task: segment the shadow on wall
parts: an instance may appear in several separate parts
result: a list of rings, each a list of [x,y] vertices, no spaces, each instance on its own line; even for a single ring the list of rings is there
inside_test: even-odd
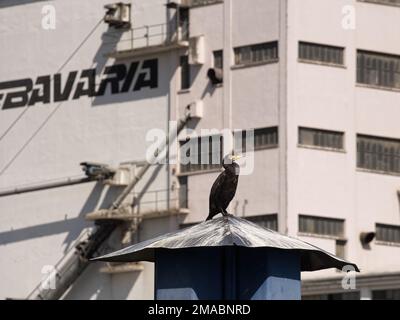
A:
[[[9,231],[0,232],[0,245],[5,245],[11,243],[57,234],[67,232],[67,235],[63,243],[66,244],[64,251],[65,252],[71,247],[83,229],[91,226],[93,224],[84,219],[85,215],[97,209],[103,209],[109,207],[111,203],[120,192],[122,192],[122,188],[109,188],[101,204],[98,204],[105,186],[100,182],[97,182],[88,197],[77,217],[43,224]]]
[[[21,5],[30,4],[38,2],[49,2],[52,0],[1,0],[0,4],[0,8],[3,8],[8,7]]]

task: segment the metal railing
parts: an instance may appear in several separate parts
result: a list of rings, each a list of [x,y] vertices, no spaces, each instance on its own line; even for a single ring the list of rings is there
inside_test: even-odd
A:
[[[182,41],[188,41],[189,37],[189,24],[187,23],[179,24],[175,21],[172,22],[152,25],[148,25],[136,28],[131,28],[124,33],[119,40],[105,42],[105,44],[112,44],[116,45],[116,51],[131,50],[148,47],[166,45],[178,43]],[[113,33],[107,34],[112,38]]]
[[[138,213],[154,212],[168,210],[176,210],[184,208],[187,209],[187,189],[176,187],[172,189],[161,189],[157,190],[147,191],[142,198],[140,193],[133,193],[134,201],[134,209]],[[184,193],[180,192],[185,189]]]

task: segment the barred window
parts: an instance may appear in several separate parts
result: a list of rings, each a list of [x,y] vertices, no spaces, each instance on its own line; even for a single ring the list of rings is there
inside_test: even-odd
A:
[[[363,2],[367,2],[371,3],[380,4],[396,6],[400,6],[400,0],[357,0]]]
[[[223,145],[222,142],[222,136],[219,135],[200,137],[193,138],[181,143],[181,147],[187,144],[187,151],[186,155],[182,155],[190,158],[190,162],[186,164],[181,163],[181,172],[185,173],[206,170],[212,170],[217,169],[221,167]]]
[[[312,216],[304,215],[299,215],[299,232],[303,233],[319,235],[324,236],[329,236],[339,238],[344,238],[344,220],[342,219],[329,218]]]
[[[278,127],[269,127],[267,128],[258,128],[254,129],[254,150],[260,150],[260,149],[276,147],[278,146]],[[247,140],[247,134],[246,130],[243,130],[240,135],[240,131],[235,133],[235,152],[239,153],[243,153],[247,151],[247,146],[246,148]]]
[[[400,243],[400,226],[392,225],[381,224],[377,223],[376,226],[376,240],[379,241],[394,243]]]
[[[253,45],[238,47],[234,49],[235,57],[235,65],[243,65],[256,63],[261,62],[273,62],[277,61],[278,57],[278,41],[272,42]]]
[[[207,170],[214,170],[220,168],[223,156],[223,137],[220,135],[215,135],[213,136],[198,137],[179,142],[181,147],[185,146],[186,154],[181,154],[181,157],[186,157],[190,159],[190,163],[186,164],[181,161],[180,172],[185,173]],[[278,145],[278,127],[271,127],[269,128],[262,128],[254,129],[254,150],[258,150],[266,148],[275,147]],[[247,140],[247,135],[246,130],[234,132],[234,149],[236,153],[244,153],[248,150],[246,146]]]
[[[400,56],[391,55],[357,50],[357,83],[362,84],[366,84],[374,86],[400,89]]]
[[[214,68],[223,69],[223,52],[222,50],[218,50],[213,52],[214,62]]]
[[[299,130],[299,144],[307,146],[313,146],[332,149],[343,150],[344,148],[344,133],[342,132],[324,130],[308,128],[300,127]]]
[[[190,67],[189,63],[188,56],[181,56],[180,58],[181,78],[181,88],[182,90],[187,89],[189,89],[191,85],[190,76],[191,78],[190,71]]]
[[[384,290],[373,290],[372,293],[372,299],[375,300],[400,300],[400,289],[386,289]]]
[[[278,215],[276,214],[267,214],[265,215],[261,215],[244,217],[245,219],[249,221],[257,224],[262,227],[267,228],[271,230],[277,231],[278,229]],[[179,225],[179,228],[182,229],[194,226],[200,223],[201,222],[196,222],[192,223],[184,223]]]
[[[400,173],[400,140],[367,136],[361,135],[357,135],[357,167],[359,168],[388,173]]]
[[[259,225],[259,226],[270,229],[276,231],[278,230],[278,215],[276,214],[269,214],[265,215],[261,215],[244,217],[248,220]]]
[[[311,43],[303,42],[299,42],[299,59],[306,61],[337,65],[344,65],[344,48],[340,47]]]

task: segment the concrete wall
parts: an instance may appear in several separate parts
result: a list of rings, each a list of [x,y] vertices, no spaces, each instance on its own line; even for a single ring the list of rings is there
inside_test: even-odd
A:
[[[0,168],[4,168],[14,156],[19,154],[0,178],[0,189],[29,184],[35,184],[83,174],[79,165],[81,161],[92,161],[110,164],[114,166],[127,161],[143,161],[149,143],[145,143],[146,133],[154,127],[167,131],[170,105],[170,85],[176,69],[174,55],[167,53],[155,56],[138,57],[130,60],[116,61],[106,56],[115,46],[105,23],[101,21],[105,11],[103,6],[110,1],[100,0],[85,2],[74,0],[70,1],[25,1],[18,5],[11,1],[3,1],[0,5],[0,43],[3,49],[1,53],[0,82],[30,77],[35,81],[37,76],[54,74],[68,60],[61,72],[64,82],[70,71],[79,71],[95,67],[97,72],[96,88],[100,82],[100,76],[107,66],[154,58],[158,59],[158,87],[153,89],[147,88],[112,95],[108,89],[104,96],[69,99],[58,107],[58,103],[36,104],[29,109],[0,143]],[[108,207],[122,189],[106,187],[100,184],[89,183],[80,185],[4,197],[0,198],[0,240],[1,282],[0,297],[24,298],[41,281],[43,265],[54,265],[75,242],[82,229],[93,226],[84,220],[86,214],[97,209]],[[111,276],[97,273],[98,266],[90,266],[66,298],[152,298],[152,269],[148,265],[142,273]],[[163,0],[132,1],[133,28],[148,24],[165,23],[168,19]],[[165,167],[152,168],[135,191],[146,190],[166,190],[169,186],[168,172]],[[45,30],[41,28],[42,15],[41,10],[44,5],[53,5],[56,11],[56,30]],[[3,133],[24,110],[24,108],[0,110],[0,132]],[[58,109],[36,135],[36,130],[57,107]],[[24,145],[33,134],[35,136],[25,148]],[[118,241],[109,245],[118,247]],[[119,37],[118,33],[113,33],[113,37]],[[166,231],[164,222],[162,232]]]

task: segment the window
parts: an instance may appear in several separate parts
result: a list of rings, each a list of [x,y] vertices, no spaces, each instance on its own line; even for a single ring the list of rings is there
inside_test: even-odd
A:
[[[340,258],[345,259],[346,257],[346,246],[347,242],[346,240],[338,239],[335,244],[335,255],[339,257]]]
[[[179,208],[188,208],[188,177],[186,176],[180,176],[179,179]]]
[[[214,64],[214,68],[223,69],[223,52],[222,50],[218,50],[213,52]]]
[[[344,47],[338,47],[326,45],[317,44],[304,42],[299,42],[299,59],[303,61],[316,62],[331,65],[344,65]]]
[[[276,214],[267,214],[265,215],[261,215],[244,217],[245,219],[257,224],[262,227],[270,229],[276,231],[278,230],[278,215]],[[180,224],[180,229],[191,227],[195,225],[199,224],[199,222],[194,222],[196,223],[188,223]]]
[[[181,78],[181,90],[189,89],[191,85],[190,77],[190,67],[189,63],[188,56],[181,56],[180,58]]]
[[[222,0],[190,0],[191,6],[202,6],[214,4],[218,3],[222,3],[224,1]]]
[[[180,30],[181,40],[189,40],[190,36],[189,35],[189,9],[185,7],[179,7],[179,24]]]
[[[186,151],[186,157],[188,157],[190,161],[186,164],[181,161],[181,172],[184,173],[200,171],[205,170],[213,170],[221,168],[222,154],[223,149],[222,146],[222,136],[218,135],[212,136],[199,137],[193,138],[181,143],[181,149],[184,145],[183,151]]]
[[[213,136],[197,137],[180,142],[182,152],[181,157],[184,158],[189,159],[189,163],[185,163],[181,158],[181,165],[180,172],[183,173],[195,172],[205,170],[215,170],[220,168],[223,156],[223,137],[220,135],[215,135]],[[258,150],[266,148],[278,147],[278,127],[271,127],[269,128],[264,128],[254,129],[254,150]],[[246,130],[234,132],[234,149],[236,153],[246,153]]]
[[[327,294],[313,295],[308,295],[302,296],[302,300],[360,300],[360,292],[358,291],[352,291],[354,292],[334,293]]]
[[[400,289],[387,289],[385,290],[373,290],[372,293],[372,299],[375,300],[400,300]]]
[[[276,62],[278,59],[278,42],[277,41],[273,42],[265,43],[254,45],[245,46],[239,47],[234,49],[235,57],[235,65],[242,65],[258,63],[263,62]]]
[[[357,83],[361,84],[365,84],[377,87],[393,88],[400,89],[400,56],[388,55],[389,54],[376,53],[358,50],[357,53]]]
[[[344,220],[340,219],[329,218],[319,217],[304,215],[299,215],[299,233],[311,234],[339,238],[344,238]]]
[[[395,243],[400,244],[400,226],[392,225],[381,224],[377,223],[376,226],[376,240],[379,241],[391,243]]]
[[[396,6],[400,6],[400,0],[357,0],[363,2],[367,2],[379,4],[388,5]]]
[[[344,150],[344,133],[342,132],[331,131],[300,127],[299,130],[299,144],[305,146],[312,146],[322,148],[341,150]]]
[[[357,138],[357,167],[374,171],[386,173],[391,173],[400,174],[400,140],[358,135]]]
[[[252,222],[257,224],[262,227],[270,229],[276,231],[278,230],[278,215],[276,214],[266,214],[268,215],[249,216],[244,218]]]
[[[277,147],[278,145],[278,127],[270,127],[268,128],[260,128],[254,129],[254,150],[259,150],[261,149]],[[247,133],[244,129],[244,131],[235,133],[235,152],[240,153],[245,153],[247,149],[246,145],[247,141],[246,142],[247,137]]]

